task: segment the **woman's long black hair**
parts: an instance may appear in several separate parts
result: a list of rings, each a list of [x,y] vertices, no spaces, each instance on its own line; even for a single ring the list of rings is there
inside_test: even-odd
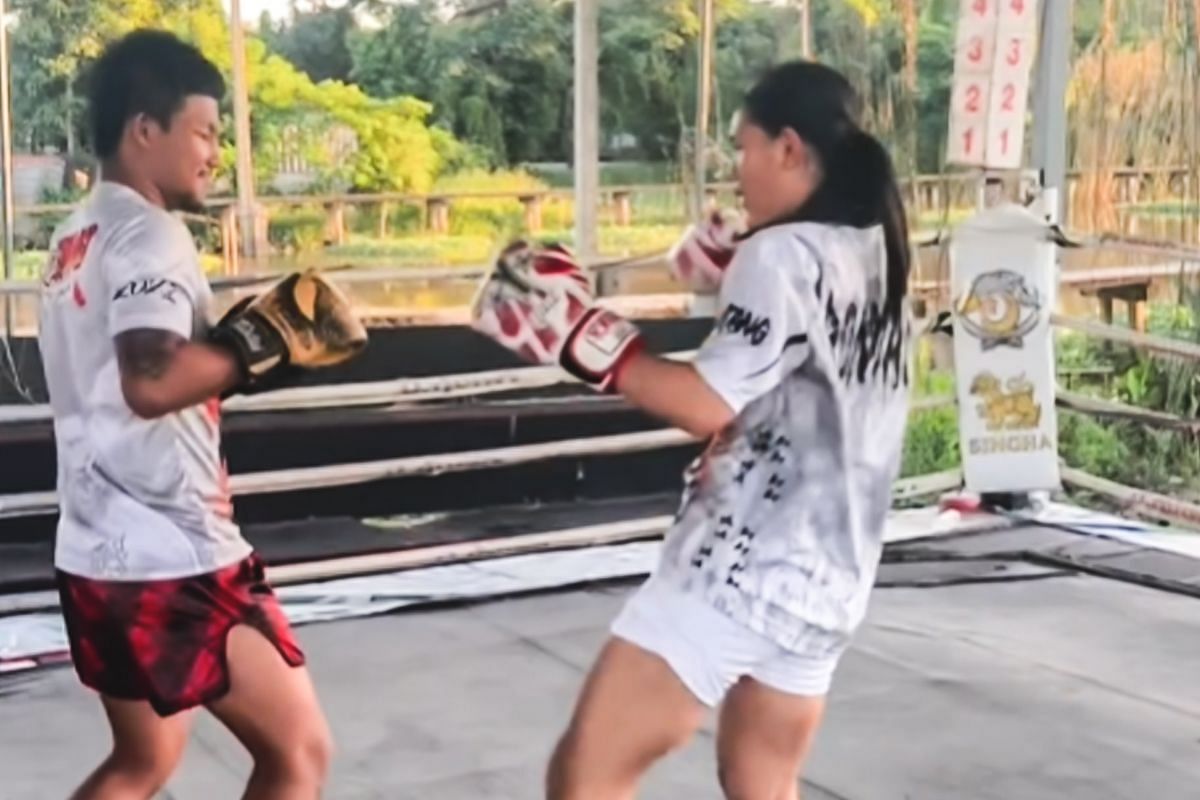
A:
[[[761,78],[745,97],[744,112],[750,121],[773,137],[790,128],[817,153],[824,173],[820,184],[803,206],[785,218],[768,224],[807,221],[865,228],[880,225],[884,230],[887,260],[887,296],[882,310],[890,323],[900,323],[910,268],[910,253],[906,215],[891,159],[881,142],[860,127],[860,102],[856,92],[842,75],[829,67],[807,61],[794,61],[775,66]]]

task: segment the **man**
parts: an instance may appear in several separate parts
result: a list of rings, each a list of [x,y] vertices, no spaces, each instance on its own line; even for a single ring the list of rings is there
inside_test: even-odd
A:
[[[179,763],[196,707],[205,706],[248,748],[255,762],[245,798],[318,798],[330,759],[331,737],[297,643],[264,576],[264,568],[236,524],[220,442],[220,395],[268,385],[286,370],[336,363],[362,349],[367,334],[336,290],[312,273],[291,276],[253,301],[237,306],[215,327],[209,321],[211,295],[186,226],[170,212],[201,209],[219,161],[219,105],[225,86],[219,71],[195,49],[164,32],[138,31],[111,46],[94,67],[89,122],[102,177],[92,194],[56,232],[43,280],[39,339],[54,417],[61,510],[55,556],[61,600],[75,666],[82,683],[98,692],[112,730],[113,751],[73,795],[79,800],[138,800],[155,796]]]

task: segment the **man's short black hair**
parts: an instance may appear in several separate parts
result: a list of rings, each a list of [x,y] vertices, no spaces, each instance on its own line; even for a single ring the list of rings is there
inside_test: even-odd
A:
[[[90,79],[89,114],[93,146],[97,158],[106,159],[116,155],[126,123],[138,114],[146,114],[165,128],[191,95],[208,96],[220,101],[225,95],[225,82],[218,69],[195,48],[166,31],[138,29],[109,46],[94,66]]]

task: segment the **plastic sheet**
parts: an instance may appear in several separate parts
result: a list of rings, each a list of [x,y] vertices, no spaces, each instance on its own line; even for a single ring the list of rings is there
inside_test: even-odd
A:
[[[276,589],[289,620],[297,625],[382,614],[414,606],[489,598],[648,574],[656,563],[662,543],[653,541],[515,556],[283,587]],[[1031,521],[1066,527],[1077,532],[1134,543],[1141,546],[1200,558],[1200,535],[1156,528],[1134,521],[1058,503],[1047,503],[1028,516]],[[0,618],[0,673],[31,668],[61,659],[68,648],[63,623],[57,612],[40,612]],[[964,515],[932,507],[892,512],[884,540],[891,543],[992,529],[1013,524],[1003,518],[985,514]]]

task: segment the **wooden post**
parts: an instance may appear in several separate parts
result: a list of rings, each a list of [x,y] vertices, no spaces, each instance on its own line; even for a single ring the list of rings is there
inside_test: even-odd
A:
[[[600,0],[574,0],[574,107],[573,111],[575,195],[575,251],[584,262],[593,259],[598,249],[597,241],[600,135],[599,112],[599,83],[598,74],[599,50],[598,17]]]
[[[1143,284],[1127,287],[1124,293],[1125,300],[1127,307],[1128,322],[1131,329],[1140,333],[1146,333],[1148,326],[1148,284]]]
[[[1147,302],[1143,300],[1130,299],[1126,301],[1127,303],[1129,324],[1132,330],[1141,333],[1147,333],[1148,321]]]
[[[543,227],[542,220],[542,195],[525,195],[518,198],[524,208],[524,218],[526,231],[533,234],[540,233]]]
[[[616,220],[618,225],[624,227],[631,226],[632,220],[631,192],[624,190],[613,191],[613,197],[616,208]]]
[[[344,245],[346,241],[345,212],[346,208],[345,202],[339,200],[326,205],[326,215],[327,215],[325,236],[326,242],[339,246]]]
[[[438,234],[445,234],[449,232],[449,202],[447,198],[441,197],[431,197],[426,200],[429,230]]]
[[[379,207],[379,223],[378,234],[381,239],[387,237],[388,231],[388,219],[390,211],[390,204],[386,201],[381,201]]]
[[[223,259],[223,267],[225,275],[236,275],[239,270],[238,229],[238,214],[236,205],[228,205],[221,209],[220,223]]]
[[[1108,325],[1112,325],[1114,318],[1114,298],[1109,292],[1100,291],[1098,297],[1101,308],[1101,317],[1103,322]]]
[[[241,244],[245,255],[250,259],[267,257],[269,248],[266,235],[266,227],[259,218],[264,214],[263,208],[256,200],[253,168],[250,111],[243,25],[239,0],[230,0],[230,23],[232,58],[232,88],[235,131],[236,167],[238,210],[242,218],[241,231],[244,235]]]

